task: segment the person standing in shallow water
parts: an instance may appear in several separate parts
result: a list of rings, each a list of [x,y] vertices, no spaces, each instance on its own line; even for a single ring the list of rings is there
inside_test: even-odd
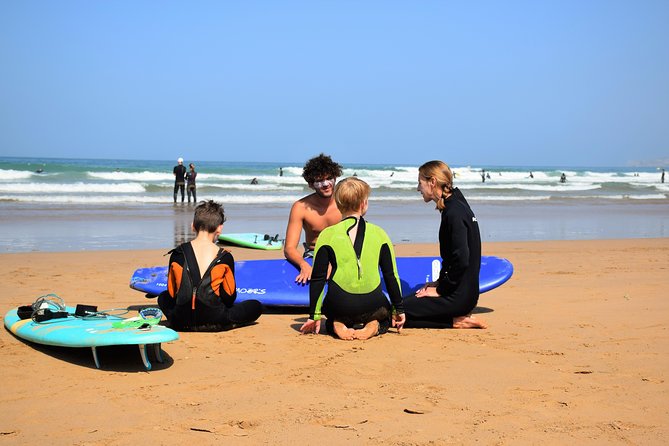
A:
[[[479,277],[481,257],[481,245],[479,227],[476,217],[459,189],[453,187],[453,177],[449,166],[441,161],[435,160],[423,164],[419,169],[417,189],[425,202],[435,202],[437,210],[441,213],[441,222],[439,230],[439,246],[442,265],[437,281],[428,283],[411,295],[404,298],[404,308],[406,315],[405,328],[487,328],[487,323],[474,317],[471,313],[477,305],[479,296]]]
[[[188,198],[188,203],[192,202],[191,201],[191,194],[193,199],[193,203],[197,203],[196,192],[196,180],[197,172],[195,171],[195,167],[193,163],[189,163],[189,170],[185,176],[186,182],[186,186]]]
[[[183,204],[185,197],[184,191],[185,187],[185,181],[186,169],[183,163],[183,158],[179,157],[177,161],[179,163],[174,167],[173,172],[175,179],[173,198],[175,204],[177,201],[177,193],[180,189],[181,195],[181,201]]]

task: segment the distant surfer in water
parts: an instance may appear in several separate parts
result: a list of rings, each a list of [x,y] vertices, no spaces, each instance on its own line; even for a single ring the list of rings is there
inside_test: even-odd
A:
[[[185,197],[184,191],[185,187],[185,182],[186,168],[183,164],[183,158],[179,157],[177,161],[179,163],[173,168],[173,173],[175,177],[174,191],[173,195],[175,204],[177,201],[177,193],[180,189],[181,195],[181,201],[183,204]]]
[[[402,305],[401,287],[397,272],[392,242],[382,228],[365,221],[363,217],[367,211],[370,188],[363,180],[352,177],[343,180],[335,187],[334,196],[337,206],[343,217],[340,222],[323,230],[318,237],[309,291],[310,297],[309,319],[300,328],[301,333],[316,333],[320,331],[321,315],[325,315],[328,332],[332,335],[344,340],[367,339],[386,332],[391,324],[401,330],[406,320]],[[382,291],[380,268],[390,299],[390,304]],[[323,292],[327,281],[327,293]]]
[[[459,189],[453,187],[453,178],[449,166],[441,161],[435,160],[423,164],[419,169],[417,189],[426,203],[434,200],[441,215],[441,222],[439,230],[439,246],[442,265],[437,282],[428,283],[403,301],[406,314],[406,327],[435,328],[487,328],[487,324],[471,315],[478,302],[479,294],[479,277],[481,257],[481,245],[479,227],[475,216]]]
[[[287,227],[284,248],[284,255],[292,263],[299,268],[300,272],[294,281],[298,283],[306,284],[311,277],[312,267],[305,259],[312,256],[320,232],[341,220],[341,214],[336,205],[333,195],[336,179],[342,175],[342,167],[329,156],[322,154],[307,161],[303,169],[302,175],[309,187],[315,191],[292,204]],[[303,229],[305,236],[304,250],[303,255],[297,250]]]

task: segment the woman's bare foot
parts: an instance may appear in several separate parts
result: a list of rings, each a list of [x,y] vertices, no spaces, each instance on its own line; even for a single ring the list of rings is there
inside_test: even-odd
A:
[[[370,338],[378,334],[379,328],[379,322],[376,320],[374,320],[369,322],[362,328],[354,331],[354,338],[360,340],[365,340]]]
[[[340,339],[345,340],[351,340],[355,339],[355,329],[349,328],[344,324],[338,321],[333,321],[333,328],[335,333]]]
[[[468,315],[467,316],[457,317],[453,318],[453,328],[460,329],[473,329],[471,328],[485,329],[489,327],[484,321],[476,319],[474,316]]]

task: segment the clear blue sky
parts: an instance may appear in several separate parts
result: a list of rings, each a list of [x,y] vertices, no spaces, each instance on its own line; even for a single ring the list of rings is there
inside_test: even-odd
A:
[[[183,1],[5,0],[0,3],[0,155],[148,159],[172,159],[180,155],[196,160],[301,162],[323,150],[342,162],[417,164],[436,157],[455,165],[625,166],[637,160],[653,163],[669,159],[669,0],[486,1]]]

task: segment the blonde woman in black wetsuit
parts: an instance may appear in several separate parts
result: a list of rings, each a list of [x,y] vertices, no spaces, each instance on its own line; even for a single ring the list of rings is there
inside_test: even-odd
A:
[[[437,328],[487,328],[487,324],[471,315],[472,310],[476,307],[479,296],[479,277],[481,257],[481,244],[478,223],[474,214],[459,189],[453,187],[453,175],[448,165],[441,161],[430,161],[419,167],[418,184],[417,189],[426,203],[434,200],[441,215],[441,222],[439,232],[440,253],[442,265],[438,280],[427,284],[411,296],[404,299],[404,306],[407,318],[406,327]]]

